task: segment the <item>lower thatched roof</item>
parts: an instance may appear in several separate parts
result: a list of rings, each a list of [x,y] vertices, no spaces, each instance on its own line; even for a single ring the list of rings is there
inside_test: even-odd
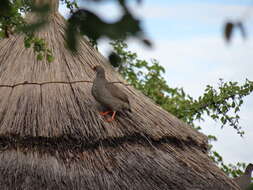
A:
[[[44,139],[38,139],[37,145],[32,139],[28,139],[23,145],[13,147],[14,143],[9,140],[5,145],[1,147],[0,161],[0,173],[1,171],[0,184],[3,189],[72,189],[145,189],[184,189],[188,190],[193,189],[237,189],[231,181],[215,166],[210,161],[206,154],[200,151],[198,147],[184,144],[178,146],[176,142],[171,142],[164,140],[164,142],[155,142],[137,138],[133,139],[123,140],[119,143],[116,138],[109,142],[95,146],[86,147],[81,144],[71,145],[72,142],[61,142],[61,140],[54,139],[54,144]],[[2,138],[0,142],[4,142]]]
[[[44,38],[53,52],[55,59],[53,63],[37,60],[32,49],[25,49],[23,45],[23,36],[13,36],[0,42],[0,189],[154,189],[239,189],[207,156],[207,140],[205,136],[185,124],[172,115],[163,110],[139,92],[127,85],[122,84],[123,80],[114,72],[104,58],[82,38],[79,51],[75,57],[65,48],[64,39],[65,20],[58,14],[54,14],[48,27],[41,31],[38,35]],[[95,73],[91,68],[99,63],[105,67],[107,78],[111,81],[122,82],[117,85],[129,95],[133,112],[127,115],[118,115],[116,121],[108,123],[99,114],[96,108],[95,101],[91,94],[91,87]]]

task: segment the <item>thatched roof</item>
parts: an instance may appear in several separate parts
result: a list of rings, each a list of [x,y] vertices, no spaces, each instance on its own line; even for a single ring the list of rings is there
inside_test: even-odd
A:
[[[55,12],[49,25],[37,34],[44,38],[53,52],[55,59],[51,64],[46,61],[38,61],[32,49],[25,49],[23,36],[16,35],[0,41],[0,189],[132,189],[238,189],[236,185],[217,167],[212,163],[207,154],[207,140],[204,135],[196,131],[162,109],[132,87],[128,85],[116,74],[103,56],[89,45],[85,39],[80,39],[79,52],[75,55],[65,48],[64,35],[65,22],[64,18]],[[99,114],[95,105],[95,101],[91,94],[91,88],[95,73],[91,68],[99,63],[106,69],[107,78],[111,81],[122,82],[117,85],[127,93],[130,98],[133,112],[130,116],[117,115],[117,119],[109,124]]]

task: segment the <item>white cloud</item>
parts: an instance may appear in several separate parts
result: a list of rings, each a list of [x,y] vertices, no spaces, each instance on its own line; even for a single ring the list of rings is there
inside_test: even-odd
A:
[[[145,4],[145,1],[142,6],[137,7],[133,5],[132,9],[135,14],[146,19],[163,19],[182,20],[180,19],[200,20],[206,23],[208,22],[212,23],[213,21],[216,22],[217,20],[226,18],[231,19],[237,19],[242,17],[248,10],[253,8],[245,5],[229,5],[213,4],[205,2],[201,3],[180,4],[176,4],[172,5],[168,3],[167,5],[163,4],[162,5],[157,3],[153,4]]]
[[[220,33],[207,34],[203,33],[203,35],[188,34],[182,39],[177,36],[170,36],[166,38],[159,36],[159,32],[155,28],[157,36],[152,36],[155,44],[155,48],[150,50],[144,48],[137,43],[131,41],[129,49],[137,52],[140,57],[148,60],[152,58],[159,60],[162,65],[166,68],[166,77],[168,84],[174,87],[183,87],[187,92],[195,97],[202,94],[204,89],[207,84],[216,85],[219,78],[223,78],[227,81],[232,80],[243,82],[245,78],[253,80],[253,66],[252,62],[253,40],[249,40],[242,42],[241,38],[235,38],[230,46],[226,45],[221,35],[221,27],[224,21],[228,18],[235,19],[240,18],[248,7],[244,6],[222,5],[209,4],[205,3],[200,4],[174,5],[162,6],[158,4],[145,4],[144,0],[144,7],[135,7],[134,11],[148,23],[152,19],[161,19],[166,20],[163,27],[168,27],[167,25],[171,20],[176,23],[189,23],[184,27],[189,27],[193,24],[199,23],[199,28],[208,26],[206,30],[212,30],[215,26],[215,31],[219,31]],[[223,156],[226,162],[235,162],[239,161],[252,162],[253,156],[253,152],[248,151],[252,148],[253,140],[253,122],[252,118],[253,112],[253,97],[251,94],[246,100],[241,112],[241,123],[246,132],[245,138],[239,137],[234,129],[228,128],[220,129],[218,124],[208,120],[200,125],[204,126],[203,131],[207,134],[213,134],[217,136],[219,140],[214,145],[215,149]],[[107,5],[107,9],[97,8],[97,10],[102,15],[103,13],[116,16],[120,14],[115,12],[114,8]],[[102,43],[100,49],[105,53],[108,46]],[[151,30],[147,27],[147,31]]]
[[[253,80],[253,66],[252,61],[253,41],[248,41],[247,44],[237,41],[236,41],[228,47],[221,37],[217,37],[201,38],[196,37],[187,40],[163,41],[156,41],[156,48],[152,51],[144,51],[144,49],[135,44],[131,44],[130,48],[137,52],[142,57],[146,59],[155,58],[159,60],[162,65],[166,68],[166,79],[170,85],[182,87],[189,93],[196,96],[201,95],[204,89],[207,84],[216,85],[219,78],[223,78],[227,81],[232,80],[244,82],[245,78]],[[226,162],[238,162],[236,161],[252,162],[253,156],[253,152],[251,152],[253,141],[253,122],[252,118],[253,112],[253,96],[251,95],[245,100],[245,105],[240,112],[241,118],[241,124],[246,133],[245,138],[240,138],[234,129],[228,128],[221,129],[220,131],[219,124],[209,121],[202,123],[205,134],[213,134],[217,136],[219,140],[214,145],[215,149],[223,155]]]
[[[206,38],[199,37],[194,37],[190,39],[164,41],[166,40],[156,41],[156,48],[149,50],[144,48],[135,42],[129,42],[130,50],[137,52],[140,57],[147,60],[154,58],[158,59],[162,65],[166,68],[166,73],[165,78],[171,86],[178,87],[182,87],[190,94],[196,97],[202,94],[205,87],[208,84],[216,86],[218,82],[219,78],[223,78],[227,81],[233,80],[243,82],[247,78],[253,80],[253,66],[252,62],[253,40],[243,44],[240,40],[236,41],[229,46],[226,45],[221,37],[212,37]],[[203,132],[206,134],[213,134],[217,136],[219,140],[214,145],[215,149],[224,157],[225,162],[230,162],[234,163],[238,161],[250,162],[253,157],[253,152],[248,151],[252,148],[253,140],[253,123],[252,119],[253,111],[253,96],[251,95],[246,99],[245,104],[240,113],[241,117],[241,123],[246,133],[245,138],[241,138],[234,129],[228,127],[221,130],[220,125],[208,120],[200,125],[204,127]]]
[[[223,78],[227,80],[237,80],[242,81],[246,78],[252,79],[253,73],[253,65],[250,60],[252,59],[253,42],[246,44],[239,42],[235,42],[228,47],[221,37],[210,37],[208,38],[194,37],[190,39],[164,41],[166,40],[156,41],[156,47],[151,50],[146,50],[142,48],[136,43],[131,43],[129,48],[136,52],[145,59],[157,58],[166,69],[166,74],[169,84],[175,83],[180,86],[185,86],[185,83],[190,83],[192,84],[186,87],[191,93],[197,94],[201,93],[199,87],[194,91],[190,88],[196,83],[198,87],[202,84],[217,83],[219,78]]]
[[[59,11],[61,14],[62,15],[66,18],[69,16],[70,12],[69,10],[64,4],[60,3],[59,10]]]

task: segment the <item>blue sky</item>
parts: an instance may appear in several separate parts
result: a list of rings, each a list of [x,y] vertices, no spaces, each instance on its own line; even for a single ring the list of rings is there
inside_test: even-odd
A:
[[[250,0],[203,0],[170,0],[171,1],[165,0],[143,0],[144,3],[153,4],[151,3],[156,4],[166,5],[171,4],[169,5],[178,4],[191,4],[200,3],[211,4],[228,5],[232,5],[230,4],[237,5],[252,5],[253,2]],[[135,0],[131,0],[133,1]]]
[[[182,87],[192,96],[197,97],[202,94],[207,83],[216,87],[220,77],[227,81],[232,80],[242,82],[247,78],[253,81],[253,66],[252,62],[253,56],[253,27],[251,26],[253,23],[253,0],[247,0],[162,0],[143,0],[142,4],[138,5],[132,0],[129,6],[131,7],[135,15],[143,20],[143,25],[147,35],[154,42],[154,48],[150,49],[143,47],[137,40],[129,40],[129,50],[137,52],[140,57],[147,60],[154,58],[158,60],[166,69],[165,77],[169,85],[173,87]],[[213,143],[215,149],[223,156],[226,163],[245,162],[253,162],[253,152],[248,150],[252,149],[253,141],[253,95],[250,95],[245,101],[240,113],[241,117],[241,123],[246,133],[245,137],[243,138],[236,134],[236,131],[228,127],[220,130],[220,123],[216,123],[209,119],[204,122],[200,123],[205,134],[210,134],[218,136],[218,142]],[[230,19],[241,19],[245,13],[251,13],[246,21],[246,26],[248,33],[248,38],[245,42],[241,37],[237,31],[235,37],[230,45],[226,44],[222,36],[222,31],[224,22]],[[98,14],[104,17],[109,21],[113,21],[119,17],[121,12],[109,0],[108,3],[98,6],[92,3],[86,3],[82,5],[97,11]],[[99,48],[102,54],[107,55],[108,47],[105,40],[101,40]],[[60,7],[62,14],[66,14],[64,8]]]

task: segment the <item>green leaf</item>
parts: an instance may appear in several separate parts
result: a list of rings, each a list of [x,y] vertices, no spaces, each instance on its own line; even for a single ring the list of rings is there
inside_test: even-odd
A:
[[[109,56],[109,61],[113,67],[119,67],[121,63],[121,59],[120,56],[118,56],[115,52],[111,52]]]
[[[51,55],[47,55],[47,61],[50,63],[54,61],[54,57]]]
[[[228,22],[225,24],[224,35],[224,36],[227,42],[230,42],[231,39],[234,26],[234,23],[230,22]]]
[[[39,53],[37,56],[37,60],[41,60],[39,61],[43,60],[43,56],[44,57],[42,53]]]

